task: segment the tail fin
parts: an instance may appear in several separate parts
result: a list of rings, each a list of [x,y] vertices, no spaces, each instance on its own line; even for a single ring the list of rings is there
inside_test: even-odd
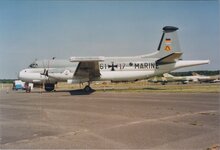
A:
[[[168,53],[171,54],[175,52],[181,52],[178,38],[177,33],[178,28],[170,26],[167,26],[163,28],[163,34],[160,42],[158,47],[158,51],[160,51],[160,53],[162,56],[163,57],[168,55]]]
[[[177,33],[178,28],[177,27],[169,26],[165,26],[163,29],[163,33],[158,47],[158,51],[154,53],[147,55],[142,55],[142,57],[152,58],[156,58],[160,59],[166,57],[175,53],[179,54],[179,57],[176,59],[182,59],[180,58],[182,54],[180,47],[178,38]]]
[[[175,77],[173,75],[166,73],[165,73],[162,75],[166,78],[168,78]]]

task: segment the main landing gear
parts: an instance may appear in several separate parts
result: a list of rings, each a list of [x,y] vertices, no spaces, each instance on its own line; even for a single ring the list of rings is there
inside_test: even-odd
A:
[[[53,83],[45,83],[44,86],[45,91],[50,92],[54,90],[55,88],[55,84]],[[93,90],[90,86],[90,82],[88,82],[88,85],[84,87],[83,91],[87,93],[89,93],[93,91]]]
[[[86,87],[85,85],[84,91],[87,92],[87,93],[92,91],[92,89],[88,84]]]
[[[51,83],[47,83],[43,85],[45,86],[44,87],[45,91],[50,92],[54,90],[55,86],[55,84]]]
[[[94,90],[90,87],[90,83],[89,81],[87,86],[85,86],[85,88],[83,90],[88,93],[93,91]]]

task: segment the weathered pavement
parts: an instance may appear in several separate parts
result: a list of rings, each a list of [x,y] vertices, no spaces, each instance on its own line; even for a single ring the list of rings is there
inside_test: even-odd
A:
[[[52,93],[25,93],[21,91],[17,92],[10,91],[8,94],[4,91],[0,91],[0,148],[17,148],[43,149],[48,148],[52,149],[61,148],[73,148],[110,149],[114,148],[137,149],[206,149],[220,144],[220,111],[219,107],[220,101],[218,93],[200,93],[196,94],[166,93],[130,93],[126,92],[122,93],[112,92],[95,92],[88,95],[83,95],[83,93],[61,91]]]

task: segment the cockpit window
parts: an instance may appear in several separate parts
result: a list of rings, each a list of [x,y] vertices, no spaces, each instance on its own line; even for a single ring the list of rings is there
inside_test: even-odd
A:
[[[33,63],[28,66],[31,68],[37,68],[38,66],[38,64],[37,63]]]

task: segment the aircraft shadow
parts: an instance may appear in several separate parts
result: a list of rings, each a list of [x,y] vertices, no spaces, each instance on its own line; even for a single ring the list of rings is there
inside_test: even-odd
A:
[[[82,89],[78,89],[74,90],[64,90],[52,91],[56,93],[62,92],[66,92],[71,94],[69,95],[89,95],[96,91],[97,90],[92,89],[90,92],[86,92]]]
[[[42,93],[40,94],[45,93],[61,93],[65,92],[66,93],[70,93],[70,95],[89,95],[96,91],[97,90],[92,89],[90,92],[86,92],[82,89],[77,89],[75,90],[55,90],[51,92],[41,91],[33,91],[30,93]]]
[[[143,90],[164,90],[166,89],[156,88],[149,87],[147,88],[143,88]]]
[[[96,90],[92,89],[90,92],[86,92],[82,89],[78,89],[74,90],[65,90],[53,91],[56,92],[69,92],[71,96],[72,95],[89,95],[97,91],[109,92],[114,91],[120,91],[118,92],[123,91],[131,91],[131,89],[104,89],[106,90],[100,89]],[[166,89],[157,88],[153,88],[149,87],[147,88],[142,88],[139,90],[154,91],[160,90],[164,90]]]
[[[56,90],[51,92],[41,91],[33,91],[30,93],[54,93],[52,92],[57,93],[64,93],[62,92],[69,93],[71,95],[89,95],[97,91],[102,91],[106,92],[117,91],[121,92],[126,91],[137,90],[150,91],[165,90],[165,89],[158,88],[146,87],[147,88],[133,89],[126,89],[128,88],[122,89],[100,89],[96,90],[92,89],[90,92],[86,92],[82,89],[68,90]]]
[[[69,95],[89,95],[93,93],[94,92],[96,91],[93,89],[89,92],[86,92],[82,89],[76,89],[78,90],[73,90],[67,91],[71,94]]]

